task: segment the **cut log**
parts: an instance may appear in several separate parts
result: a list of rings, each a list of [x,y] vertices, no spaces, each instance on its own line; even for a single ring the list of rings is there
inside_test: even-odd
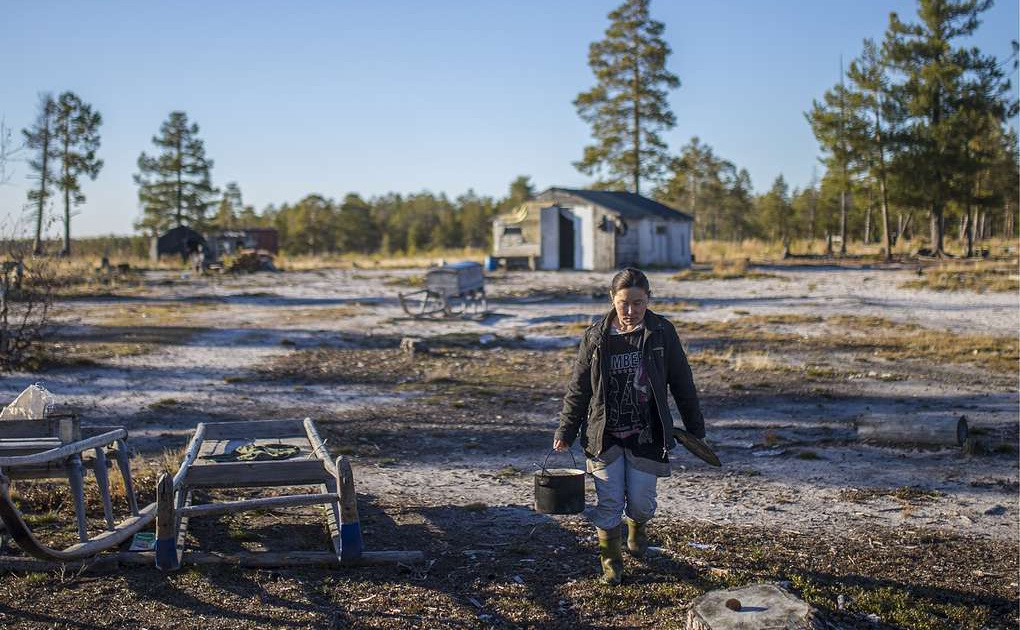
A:
[[[966,416],[957,417],[943,414],[925,414],[908,416],[893,414],[869,414],[858,419],[856,426],[858,440],[871,443],[928,446],[961,447],[966,441],[969,433]]]
[[[828,626],[820,618],[816,610],[777,585],[760,583],[738,588],[707,592],[693,601],[686,620],[687,630],[823,630]],[[729,600],[731,607],[725,605]]]

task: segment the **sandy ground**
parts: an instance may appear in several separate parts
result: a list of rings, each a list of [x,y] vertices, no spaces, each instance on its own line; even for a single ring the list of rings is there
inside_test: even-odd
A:
[[[387,384],[298,383],[285,379],[246,379],[253,369],[293,352],[315,347],[356,348],[409,335],[426,338],[449,333],[468,333],[522,339],[525,348],[568,348],[577,342],[577,325],[607,310],[609,273],[512,273],[488,279],[491,316],[481,320],[413,320],[402,314],[397,297],[401,280],[421,275],[422,271],[329,271],[204,278],[157,272],[146,276],[146,287],[127,298],[82,299],[61,304],[62,335],[70,342],[93,339],[103,323],[143,305],[168,305],[179,312],[172,323],[196,328],[184,343],[161,346],[154,352],[106,360],[94,366],[6,376],[0,384],[1,395],[11,398],[29,383],[40,382],[64,405],[81,410],[86,421],[122,423],[129,428],[135,448],[145,454],[180,445],[199,421],[309,416],[324,423],[361,409],[383,410],[415,400],[421,393]],[[799,532],[845,532],[876,525],[934,528],[1014,541],[1018,540],[1017,455],[965,456],[958,449],[928,450],[882,448],[840,438],[863,413],[967,415],[972,423],[991,426],[1017,424],[1017,378],[985,372],[980,365],[933,366],[930,373],[887,381],[880,375],[905,369],[882,361],[833,385],[838,396],[781,395],[719,396],[711,387],[726,381],[725,373],[704,379],[694,370],[702,389],[709,436],[726,465],[715,470],[685,453],[674,452],[675,475],[660,484],[659,518],[698,519],[714,523],[777,527]],[[871,315],[960,334],[1014,336],[1020,328],[1020,307],[1016,294],[942,293],[898,288],[915,274],[913,269],[805,267],[762,268],[776,278],[679,282],[662,273],[650,275],[656,308],[678,320],[727,322],[746,315]],[[457,448],[415,456],[413,441],[385,462],[354,459],[360,491],[398,503],[442,506],[483,502],[516,521],[533,522],[530,473],[545,454],[542,448],[493,450]],[[551,440],[558,402],[554,399],[530,412],[515,412],[512,420]],[[890,493],[907,486],[930,492],[920,501],[904,501]],[[525,474],[499,479],[493,473],[509,466]],[[765,430],[782,437],[774,447],[762,443]],[[819,459],[796,457],[808,447]],[[797,364],[797,355],[776,357]]]

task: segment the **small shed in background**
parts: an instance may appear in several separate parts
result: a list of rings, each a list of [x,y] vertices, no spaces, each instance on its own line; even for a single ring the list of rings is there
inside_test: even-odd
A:
[[[609,270],[629,265],[645,267],[688,267],[691,263],[691,239],[693,220],[691,216],[635,193],[561,188],[550,188],[519,207],[511,214],[498,217],[493,222],[494,258],[510,266],[516,264],[535,269],[564,269]]]
[[[150,243],[150,259],[155,260],[168,255],[178,255],[185,259],[197,252],[208,247],[206,239],[198,232],[188,226],[177,226],[158,236],[153,236]]]

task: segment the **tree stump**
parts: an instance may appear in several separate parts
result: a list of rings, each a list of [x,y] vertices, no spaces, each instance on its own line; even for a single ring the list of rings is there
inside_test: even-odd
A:
[[[820,619],[816,610],[777,585],[760,583],[733,589],[710,591],[693,601],[687,616],[687,630],[824,630],[829,626]],[[728,600],[737,600],[739,607],[733,602]]]
[[[858,439],[865,442],[919,446],[940,446],[959,447],[964,445],[968,436],[968,425],[966,416],[956,416],[941,414],[924,414],[913,416],[905,416],[893,414],[872,414],[860,418],[856,424]]]

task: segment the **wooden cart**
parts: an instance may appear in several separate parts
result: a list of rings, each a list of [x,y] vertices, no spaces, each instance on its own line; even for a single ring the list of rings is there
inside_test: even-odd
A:
[[[311,419],[297,420],[203,423],[198,425],[177,474],[162,474],[157,488],[156,547],[156,566],[163,570],[175,570],[184,562],[199,564],[223,563],[262,567],[279,566],[346,566],[372,564],[421,562],[423,555],[420,551],[364,551],[358,515],[353,475],[349,464],[343,456],[332,462]],[[189,519],[237,512],[323,504],[332,547],[330,551],[260,552],[229,554],[196,551],[184,553],[184,541]],[[319,492],[204,504],[192,504],[193,489],[205,488],[304,486],[317,486]],[[285,459],[261,461],[226,461],[236,448],[246,444],[296,447],[297,453]]]
[[[484,286],[484,276],[481,264],[473,262],[458,262],[427,270],[425,278],[425,288],[414,292],[398,294],[403,310],[412,317],[428,317],[436,315],[450,317],[483,315],[487,310],[487,303]]]

